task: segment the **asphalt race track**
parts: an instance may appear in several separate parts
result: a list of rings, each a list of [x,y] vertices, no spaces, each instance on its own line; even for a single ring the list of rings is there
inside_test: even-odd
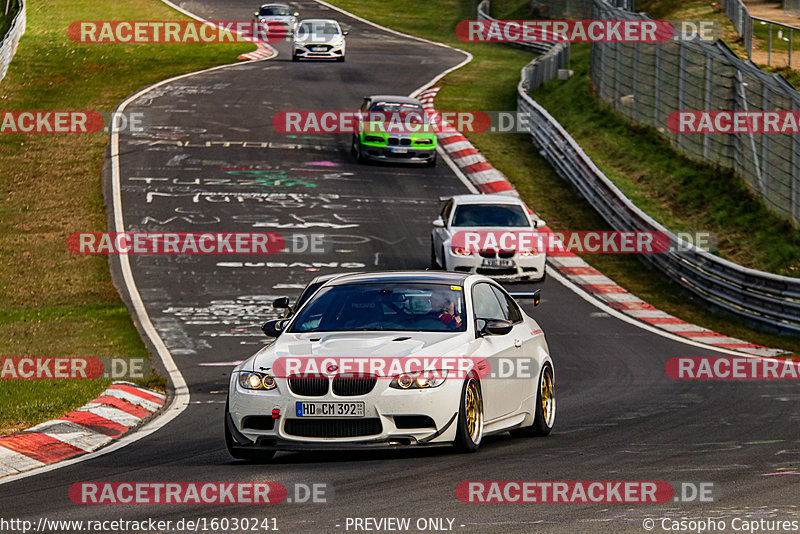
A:
[[[280,453],[272,464],[249,464],[231,459],[224,448],[222,425],[230,363],[245,359],[267,341],[258,326],[276,314],[269,303],[279,295],[295,296],[313,276],[342,271],[427,268],[431,224],[439,209],[439,197],[468,191],[441,158],[436,169],[356,164],[350,154],[350,135],[285,136],[272,129],[272,115],[281,110],[354,110],[368,93],[408,94],[464,59],[462,53],[388,33],[308,1],[292,2],[304,18],[337,18],[350,30],[346,63],[291,62],[288,44],[277,44],[278,58],[229,67],[168,83],[133,101],[127,110],[146,112],[153,126],[145,133],[120,137],[121,200],[126,230],[186,232],[217,231],[323,233],[328,253],[285,253],[272,256],[131,256],[131,270],[147,311],[189,386],[192,401],[183,413],[159,431],[113,453],[0,486],[0,508],[22,519],[172,519],[204,517],[275,517],[282,532],[344,532],[347,517],[451,518],[458,532],[644,532],[642,521],[649,517],[727,518],[742,517],[799,520],[800,396],[795,382],[675,382],[665,374],[665,364],[670,357],[720,355],[659,336],[610,316],[551,278],[543,285],[542,305],[526,309],[543,326],[556,366],[558,408],[555,431],[546,439],[520,439],[502,435],[488,439],[477,454],[462,455],[443,449],[345,453]],[[455,487],[464,480],[651,480],[716,482],[722,489],[722,499],[715,503],[642,505],[528,504],[463,504],[456,499]],[[83,481],[277,481],[288,487],[295,483],[328,483],[335,489],[331,503],[307,505],[285,503],[272,506],[74,505],[67,496],[70,485]],[[249,20],[256,4],[234,0],[182,2],[183,7],[211,20]],[[116,281],[121,284],[118,259],[111,259]],[[105,175],[110,211],[111,173]]]

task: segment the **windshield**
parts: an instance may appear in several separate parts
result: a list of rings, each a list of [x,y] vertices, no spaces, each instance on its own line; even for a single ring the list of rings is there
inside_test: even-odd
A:
[[[463,204],[457,207],[452,226],[463,227],[530,227],[531,225],[522,207],[518,205]]]
[[[338,285],[320,289],[296,317],[288,331],[293,333],[343,331],[418,331],[449,332],[465,330],[463,290],[460,286],[418,283],[398,283],[386,284],[367,283]]]
[[[269,7],[261,7],[259,12],[259,16],[291,16],[291,12],[288,8],[271,6]]]
[[[379,102],[370,106],[369,111],[369,119],[372,121],[380,121],[387,122],[391,120],[418,124],[428,123],[426,114],[424,110],[421,106],[414,104],[407,104],[395,103]]]
[[[332,23],[313,22],[305,22],[300,25],[300,27],[298,31],[300,35],[338,35],[340,32],[338,26]]]

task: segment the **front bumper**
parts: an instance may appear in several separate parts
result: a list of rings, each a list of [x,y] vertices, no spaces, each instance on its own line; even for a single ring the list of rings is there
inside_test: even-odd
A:
[[[485,258],[478,254],[474,253],[468,256],[456,255],[449,246],[445,246],[445,260],[447,270],[488,276],[494,279],[507,281],[540,280],[545,276],[546,253],[542,252],[528,256],[518,254],[506,259],[511,260],[511,266],[491,266],[485,265]]]
[[[361,149],[362,156],[369,160],[399,163],[405,162],[422,163],[430,163],[436,158],[436,147],[425,148],[417,147],[403,147],[408,151],[404,153],[396,153],[393,146],[373,146],[366,144],[362,144]]]
[[[389,388],[390,380],[381,378],[369,394],[353,396],[338,396],[329,391],[325,396],[313,397],[296,395],[289,389],[287,379],[275,379],[279,386],[271,391],[246,390],[240,387],[237,380],[238,373],[234,372],[230,383],[229,406],[226,422],[240,448],[271,450],[319,450],[391,448],[411,446],[446,445],[455,439],[458,404],[463,382],[453,378],[436,388],[415,390],[400,390]],[[297,417],[295,404],[299,402],[364,402],[365,410],[364,417],[350,418]],[[318,423],[325,425],[364,425],[373,429],[368,434],[345,437],[311,437],[292,433],[295,427]],[[430,423],[420,427],[408,428],[409,417],[428,417]],[[270,426],[264,424],[276,408],[281,415],[273,423],[273,428],[252,428]]]
[[[337,46],[313,44],[295,44],[293,48],[294,55],[299,58],[316,59],[337,59],[345,56],[345,44],[337,45]]]

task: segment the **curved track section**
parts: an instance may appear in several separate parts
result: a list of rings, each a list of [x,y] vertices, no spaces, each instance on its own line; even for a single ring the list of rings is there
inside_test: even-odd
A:
[[[284,136],[273,131],[271,120],[276,111],[302,109],[355,110],[363,95],[378,93],[408,94],[465,57],[458,52],[389,33],[309,1],[293,3],[304,17],[336,17],[350,27],[347,63],[292,63],[282,43],[276,59],[224,68],[168,82],[136,99],[128,108],[149,113],[154,126],[145,136],[120,138],[120,193],[126,230],[187,232],[204,231],[318,231],[327,235],[333,251],[324,255],[297,253],[255,258],[216,256],[131,256],[131,271],[145,309],[191,392],[190,405],[165,427],[114,453],[1,486],[0,507],[23,519],[120,519],[270,516],[283,532],[342,532],[347,517],[445,517],[454,519],[454,531],[479,532],[642,532],[642,518],[670,516],[733,518],[746,516],[799,519],[797,475],[764,476],[797,468],[800,413],[796,383],[752,383],[675,382],[667,377],[663,366],[670,357],[716,354],[667,339],[609,316],[551,278],[544,286],[542,306],[530,311],[544,327],[557,369],[558,415],[554,432],[546,439],[490,438],[476,455],[458,455],[445,450],[301,454],[280,454],[270,466],[233,462],[224,449],[221,424],[230,363],[245,358],[265,342],[258,325],[273,313],[271,299],[284,294],[295,295],[314,276],[334,271],[422,268],[428,265],[430,223],[437,213],[440,196],[466,192],[466,188],[442,162],[434,169],[356,165],[349,154],[349,136]],[[721,502],[701,505],[471,505],[458,502],[454,489],[463,480],[684,480],[717,482],[724,492]],[[335,487],[335,499],[326,505],[228,506],[77,506],[69,500],[68,487],[78,481],[208,481],[328,482]],[[180,6],[211,20],[248,19],[253,6],[232,0],[184,3]]]

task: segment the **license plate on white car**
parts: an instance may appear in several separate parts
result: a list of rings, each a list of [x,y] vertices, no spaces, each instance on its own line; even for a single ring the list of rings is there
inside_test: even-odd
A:
[[[513,260],[507,259],[484,259],[482,263],[482,267],[494,267],[498,268],[507,267],[513,267],[514,265]]]
[[[310,47],[310,50],[314,52],[325,52],[326,50],[326,48],[322,46],[314,46]]]
[[[365,413],[365,402],[296,402],[296,413],[297,417],[364,417]]]

